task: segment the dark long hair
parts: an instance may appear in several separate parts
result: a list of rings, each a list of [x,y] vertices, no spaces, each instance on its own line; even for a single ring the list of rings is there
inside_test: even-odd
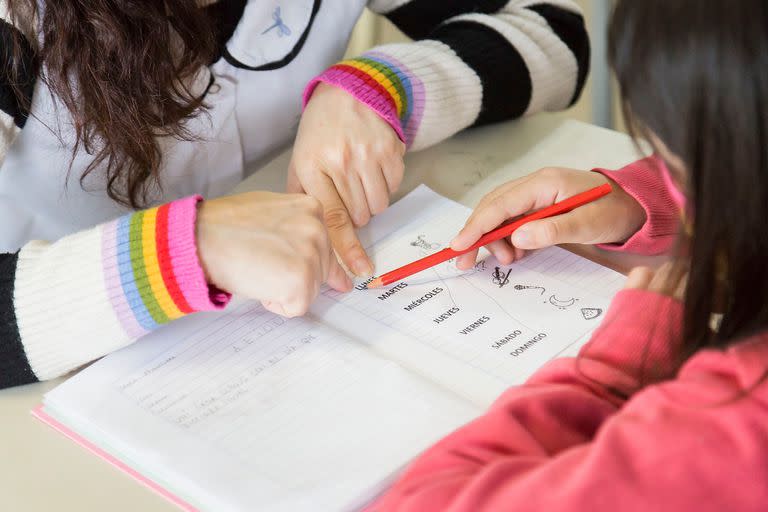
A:
[[[98,169],[104,168],[107,191],[111,199],[136,208],[145,204],[151,185],[157,185],[163,157],[156,137],[170,137],[191,141],[193,137],[185,127],[185,122],[200,113],[204,107],[200,92],[189,89],[193,79],[211,59],[214,52],[214,36],[207,17],[195,0],[64,0],[46,1],[44,9],[38,11],[36,0],[9,0],[10,13],[17,23],[31,27],[30,15],[41,16],[42,42],[37,46],[37,33],[30,34],[42,79],[72,115],[76,137],[74,152],[81,148],[94,157],[81,179]],[[15,54],[20,55],[21,42],[16,40]]]
[[[693,232],[678,244],[677,260],[690,266],[684,306],[683,342],[688,355],[704,347],[723,347],[768,327],[768,104],[768,3],[763,0],[742,0],[735,2],[689,0],[623,0],[617,4],[609,31],[609,58],[618,78],[627,122],[640,136],[654,134],[685,164],[688,213]],[[719,329],[710,328],[711,313],[723,313]]]

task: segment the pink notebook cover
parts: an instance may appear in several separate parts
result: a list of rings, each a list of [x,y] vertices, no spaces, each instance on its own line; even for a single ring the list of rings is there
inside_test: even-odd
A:
[[[199,510],[175,495],[160,485],[132,468],[73,431],[49,415],[45,412],[42,404],[31,411],[32,415],[79,445],[128,475],[138,482],[156,493],[186,512],[199,512]]]

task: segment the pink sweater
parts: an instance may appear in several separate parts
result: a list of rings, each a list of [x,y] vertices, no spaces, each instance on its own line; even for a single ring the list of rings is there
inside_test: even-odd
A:
[[[618,294],[599,329],[577,358],[554,359],[521,386],[506,391],[484,415],[450,435],[421,455],[374,506],[373,510],[420,512],[545,511],[768,511],[768,382],[764,378],[768,369],[768,333],[762,333],[722,351],[704,350],[694,355],[679,369],[673,368],[675,334],[680,329],[681,303],[648,291],[624,290]],[[655,253],[669,245],[673,220],[678,214],[670,209],[671,198],[648,158],[617,172],[601,171],[642,201],[648,215],[647,225],[622,248]],[[643,387],[639,383],[661,379],[660,383]]]

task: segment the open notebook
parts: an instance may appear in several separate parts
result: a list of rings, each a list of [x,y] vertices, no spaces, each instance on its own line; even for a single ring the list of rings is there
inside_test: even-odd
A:
[[[486,257],[471,272],[461,273],[449,262],[386,289],[368,290],[361,283],[347,295],[325,290],[307,317],[289,320],[270,314],[253,302],[235,302],[224,312],[189,316],[90,366],[47,394],[36,415],[187,510],[235,511],[354,510],[369,502],[411,458],[442,436],[481,413],[508,386],[523,382],[532,372],[556,356],[575,352],[599,322],[611,298],[624,281],[621,275],[561,249],[553,248],[535,253],[507,268]],[[463,224],[470,210],[421,186],[371,222],[360,234],[379,270],[390,269],[441,248]]]

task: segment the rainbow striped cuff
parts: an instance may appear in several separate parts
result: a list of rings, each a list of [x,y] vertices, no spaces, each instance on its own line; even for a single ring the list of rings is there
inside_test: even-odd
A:
[[[371,108],[393,127],[400,138],[408,147],[412,143],[418,130],[423,115],[425,99],[423,83],[408,68],[395,58],[380,51],[366,53],[359,57],[343,61],[331,67],[311,81],[305,89],[303,99],[305,107],[318,83],[327,83],[343,89]]]
[[[102,236],[102,256],[105,282],[112,306],[128,336],[138,337],[172,320],[193,312],[222,309],[228,302],[231,296],[208,286],[197,255],[195,232],[197,204],[203,198],[199,196],[192,196],[165,205],[131,214],[104,225]]]

